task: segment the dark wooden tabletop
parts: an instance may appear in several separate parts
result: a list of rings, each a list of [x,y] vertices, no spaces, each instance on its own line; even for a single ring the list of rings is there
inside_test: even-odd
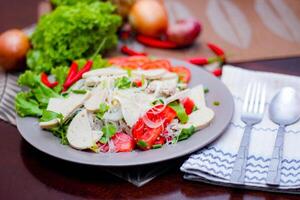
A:
[[[179,170],[179,164],[173,164],[179,162],[170,162],[174,165],[169,171],[142,187],[138,188],[125,181],[121,180],[99,168],[75,164],[56,159],[40,152],[23,140],[15,127],[0,120],[0,132],[1,136],[0,143],[0,199],[98,199],[206,199],[216,200],[223,199],[246,199],[250,200],[255,199],[268,200],[299,199],[298,196],[229,188],[187,181],[182,178],[183,174]],[[36,22],[36,9],[39,1],[35,0],[0,0],[0,32],[10,28],[21,28]],[[250,69],[283,73],[296,75],[300,76],[300,58],[283,59],[242,63],[236,63],[238,66]]]

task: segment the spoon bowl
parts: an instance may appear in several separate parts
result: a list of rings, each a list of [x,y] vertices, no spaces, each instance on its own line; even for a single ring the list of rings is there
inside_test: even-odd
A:
[[[269,116],[272,121],[277,124],[283,126],[289,125],[294,123],[298,121],[300,117],[300,98],[295,89],[290,87],[286,87],[282,89],[281,89],[273,98],[269,107]]]

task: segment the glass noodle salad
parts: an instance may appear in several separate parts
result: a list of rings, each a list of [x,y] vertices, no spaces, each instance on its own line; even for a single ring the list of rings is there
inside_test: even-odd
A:
[[[70,68],[63,87],[63,92],[57,96],[50,98],[39,122],[40,127],[50,131],[62,138],[73,148],[81,150],[91,150],[95,152],[129,152],[136,149],[145,150],[159,148],[165,145],[171,145],[188,138],[196,131],[208,125],[214,117],[214,111],[206,106],[204,90],[202,84],[189,89],[187,85],[191,77],[189,69],[183,66],[172,66],[168,60],[162,59],[153,59],[143,56],[133,56],[129,57],[119,57],[109,59],[110,66],[104,68],[87,70],[79,75]],[[80,76],[76,82],[69,81],[76,75]]]

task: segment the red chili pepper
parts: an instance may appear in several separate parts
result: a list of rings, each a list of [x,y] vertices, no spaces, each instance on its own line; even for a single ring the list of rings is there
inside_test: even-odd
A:
[[[223,49],[216,45],[212,43],[207,43],[207,45],[217,56],[221,57],[223,62],[225,62],[225,53]]]
[[[41,82],[45,85],[50,88],[53,88],[58,85],[58,82],[56,81],[52,83],[49,81],[48,76],[47,74],[43,72],[42,74],[41,72]]]
[[[88,60],[82,69],[74,76],[68,81],[64,84],[64,90],[66,90],[76,82],[80,79],[81,79],[83,74],[91,69],[92,65],[93,65],[93,61],[92,60]]]
[[[157,39],[157,38],[147,36],[139,34],[139,35],[136,36],[136,40],[141,43],[147,46],[155,47],[158,48],[171,49],[176,48],[178,47],[176,43],[170,41]]]
[[[139,52],[132,49],[131,49],[125,45],[123,47],[122,45],[121,52],[123,53],[130,56],[145,56],[148,55],[144,52]]]
[[[78,70],[78,65],[74,60],[71,65],[66,79],[63,85],[63,91],[66,91],[67,89],[66,84],[68,81],[69,83],[71,79],[77,74]]]
[[[203,65],[210,64],[215,62],[219,62],[223,60],[222,59],[221,57],[213,57],[209,58],[195,57],[197,58],[193,58],[189,59],[189,62],[193,64],[199,65]]]
[[[216,77],[218,77],[222,75],[222,69],[220,68],[216,69],[212,72]]]

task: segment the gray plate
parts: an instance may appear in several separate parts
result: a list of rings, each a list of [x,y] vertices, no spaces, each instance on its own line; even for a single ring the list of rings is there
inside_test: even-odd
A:
[[[23,138],[32,145],[38,149],[48,154],[61,159],[77,163],[100,166],[128,166],[141,165],[159,162],[179,157],[193,152],[203,147],[214,140],[221,135],[229,123],[233,115],[234,107],[233,97],[225,85],[218,79],[201,68],[183,61],[171,59],[172,64],[176,66],[185,66],[190,68],[192,74],[192,78],[189,86],[191,87],[202,83],[205,87],[209,88],[209,92],[206,96],[207,106],[211,108],[215,111],[215,117],[210,126],[197,132],[191,137],[174,145],[164,146],[162,148],[148,151],[135,151],[128,153],[94,153],[76,150],[68,146],[60,144],[59,139],[51,134],[52,133],[40,129],[37,118],[23,118],[17,117],[17,126]],[[221,106],[213,106],[213,101],[219,101]]]

